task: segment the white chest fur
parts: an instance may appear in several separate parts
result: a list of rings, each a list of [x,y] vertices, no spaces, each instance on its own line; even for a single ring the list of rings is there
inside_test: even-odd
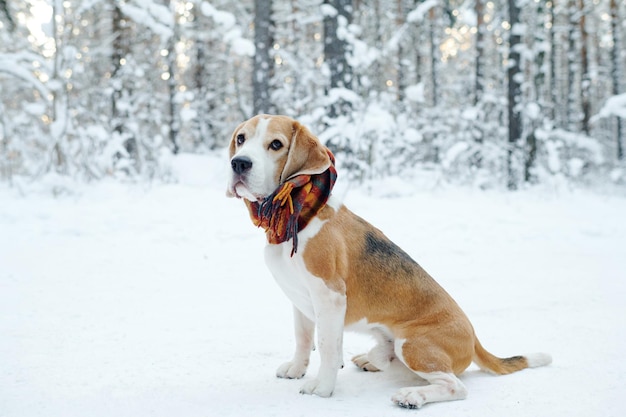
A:
[[[303,254],[308,240],[317,234],[325,222],[314,217],[304,230],[298,233],[298,251],[291,257],[292,242],[288,241],[281,244],[267,244],[265,251],[265,260],[268,267],[278,284],[296,308],[311,320],[315,320],[315,312],[312,292],[325,285],[322,279],[311,274],[307,269],[303,258]]]

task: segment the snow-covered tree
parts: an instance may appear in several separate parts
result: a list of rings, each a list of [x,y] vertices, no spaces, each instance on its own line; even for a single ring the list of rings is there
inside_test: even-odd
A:
[[[623,69],[626,65],[623,2],[612,0],[553,0],[549,1],[503,0],[299,0],[263,2],[246,0],[31,0],[24,2],[0,0],[0,179],[37,178],[50,174],[85,179],[106,177],[142,178],[168,177],[166,160],[175,152],[205,152],[225,145],[235,125],[259,111],[287,114],[306,122],[337,154],[341,166],[355,181],[394,175],[417,178],[426,170],[438,179],[485,187],[500,186],[519,187],[526,183],[566,179],[586,183],[602,178],[623,183],[624,129],[620,103],[624,92]]]

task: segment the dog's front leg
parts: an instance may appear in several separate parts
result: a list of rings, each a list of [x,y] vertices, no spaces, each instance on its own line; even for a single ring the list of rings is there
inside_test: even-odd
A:
[[[276,372],[277,377],[292,379],[298,379],[304,376],[309,363],[310,355],[313,348],[313,341],[315,324],[294,306],[293,308],[294,318],[294,326],[296,342],[296,350],[292,360],[281,365]]]
[[[338,371],[343,363],[343,335],[346,306],[346,296],[329,289],[323,282],[320,287],[314,289],[312,299],[315,311],[318,337],[318,346],[321,362],[317,377],[303,385],[300,392],[306,394],[313,394],[323,397],[330,397],[334,390]]]

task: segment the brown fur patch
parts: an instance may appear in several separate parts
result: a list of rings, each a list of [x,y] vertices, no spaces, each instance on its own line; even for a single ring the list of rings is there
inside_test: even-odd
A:
[[[473,352],[473,330],[468,319],[451,297],[407,254],[385,236],[382,232],[342,206],[339,212],[329,218],[327,212],[323,212],[329,220],[307,244],[304,254],[305,264],[311,273],[324,279],[329,288],[347,295],[346,326],[365,318],[370,323],[378,323],[384,325],[392,331],[395,338],[408,340],[404,354],[406,362],[412,369],[427,372],[434,370],[460,373],[470,364]],[[422,348],[434,353],[432,358],[425,358]]]

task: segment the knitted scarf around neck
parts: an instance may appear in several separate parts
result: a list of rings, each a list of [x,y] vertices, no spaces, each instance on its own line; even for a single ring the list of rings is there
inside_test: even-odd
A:
[[[308,175],[304,174],[298,175],[287,180],[261,202],[248,202],[253,223],[266,231],[267,239],[270,244],[278,244],[292,239],[293,244],[291,256],[298,251],[297,233],[305,228],[312,219],[326,204],[337,177],[337,173],[334,166],[335,161],[332,153],[327,149],[331,162],[330,168],[319,174]]]

